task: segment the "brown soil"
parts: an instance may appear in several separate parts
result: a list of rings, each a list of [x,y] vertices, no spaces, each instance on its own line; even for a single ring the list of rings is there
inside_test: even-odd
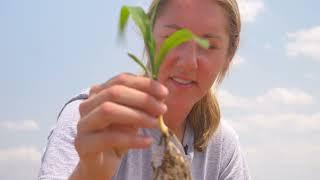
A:
[[[160,141],[159,147],[164,146],[163,155],[160,165],[156,167],[155,162],[152,162],[153,174],[153,180],[192,180],[192,179],[189,166],[187,162],[182,153],[171,140],[171,139],[176,138],[172,133],[170,133],[170,137],[163,135]]]

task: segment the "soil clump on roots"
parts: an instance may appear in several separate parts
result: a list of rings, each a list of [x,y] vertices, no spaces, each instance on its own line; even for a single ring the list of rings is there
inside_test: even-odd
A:
[[[163,148],[162,152],[163,152],[162,156],[160,160],[160,165],[159,162],[157,167],[155,160],[151,161],[153,172],[153,180],[192,180],[191,174],[190,171],[189,164],[181,151],[174,143],[174,141],[175,141],[179,142],[177,137],[173,134],[171,132],[167,134],[169,135],[162,134],[162,136],[160,140],[159,146]],[[155,157],[158,158],[160,157]]]

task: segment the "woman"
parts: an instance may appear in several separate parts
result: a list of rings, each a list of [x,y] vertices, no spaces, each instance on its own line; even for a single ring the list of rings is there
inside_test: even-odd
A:
[[[249,179],[247,167],[240,148],[237,136],[230,126],[224,122],[220,122],[220,114],[219,107],[211,87],[215,88],[222,80],[231,62],[239,43],[240,23],[239,11],[235,0],[161,0],[157,10],[157,15],[154,27],[154,34],[158,47],[167,36],[181,28],[187,28],[199,36],[206,38],[210,41],[210,49],[201,49],[193,40],[183,44],[171,51],[160,68],[158,81],[154,81],[144,77],[127,74],[120,74],[103,84],[91,87],[90,92],[82,95],[84,100],[76,100],[66,105],[59,117],[57,125],[50,137],[46,151],[43,156],[39,179],[119,179],[151,179],[152,173],[150,163],[159,139],[156,117],[163,115],[165,123],[178,138],[185,150],[186,156],[190,164],[193,179],[218,180],[245,180]]]

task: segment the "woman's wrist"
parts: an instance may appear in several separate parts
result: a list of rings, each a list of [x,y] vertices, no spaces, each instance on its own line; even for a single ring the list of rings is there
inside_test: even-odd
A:
[[[69,180],[107,180],[111,179],[110,177],[105,174],[98,171],[96,170],[98,169],[87,167],[89,166],[82,164],[84,163],[79,162],[78,164],[69,178]]]

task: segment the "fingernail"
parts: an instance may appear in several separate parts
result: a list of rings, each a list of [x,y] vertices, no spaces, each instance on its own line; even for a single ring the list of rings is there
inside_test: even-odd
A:
[[[161,107],[162,113],[165,113],[167,110],[167,106],[163,103],[162,102]]]
[[[140,137],[139,140],[142,144],[148,145],[152,144],[153,140],[153,138],[151,137]]]
[[[165,96],[167,96],[169,92],[167,88],[168,87],[162,86],[162,90]]]
[[[144,141],[145,141],[146,144],[151,144],[153,142],[153,138],[151,137],[145,137]]]

